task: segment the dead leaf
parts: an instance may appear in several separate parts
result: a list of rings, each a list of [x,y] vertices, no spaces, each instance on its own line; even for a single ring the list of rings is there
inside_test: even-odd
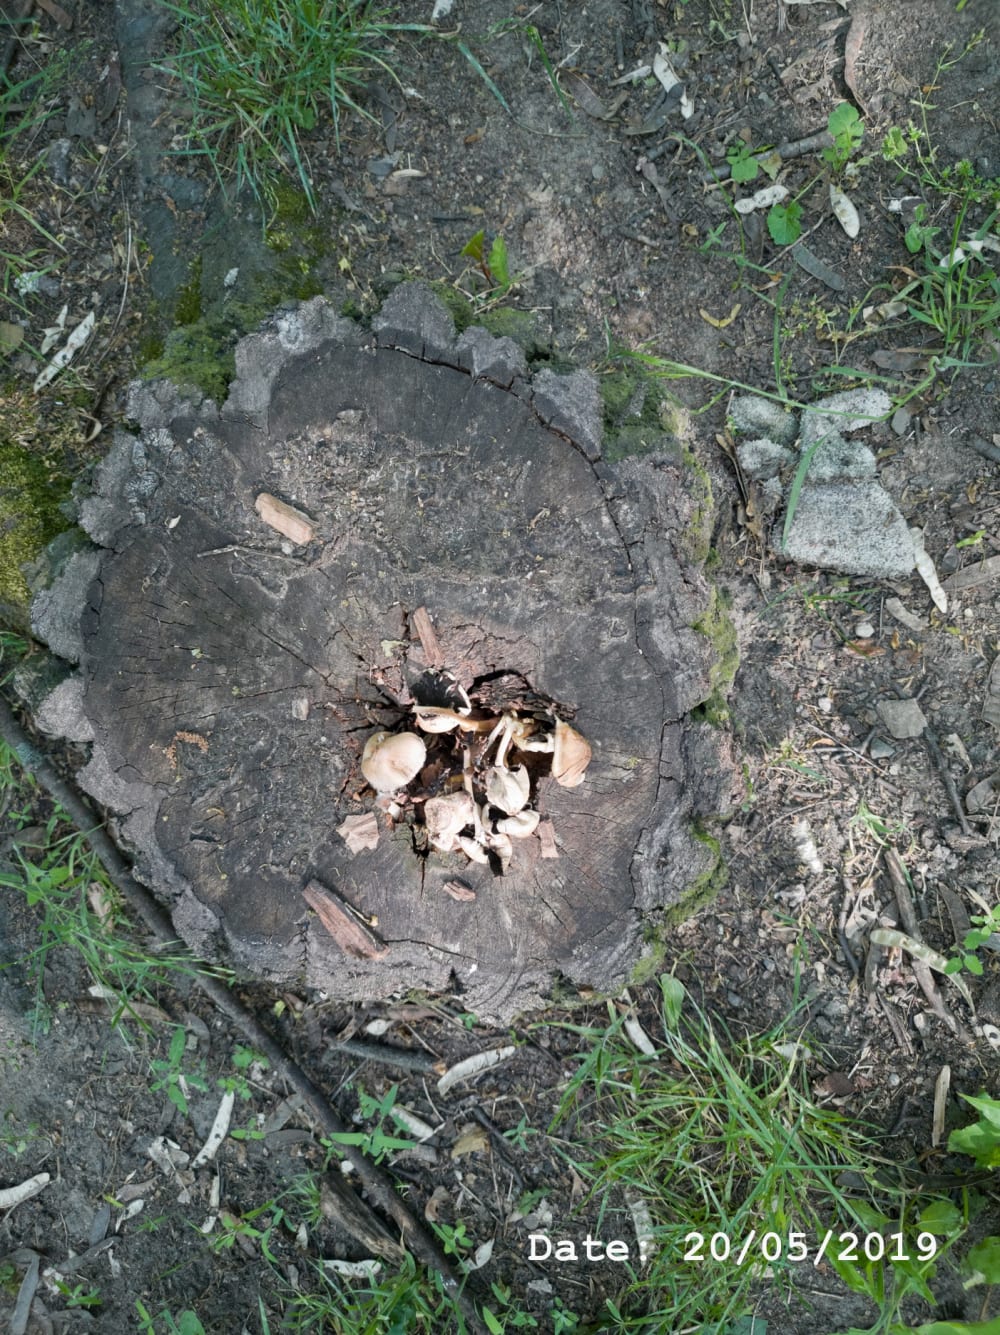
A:
[[[856,1086],[850,1077],[843,1072],[836,1071],[828,1073],[814,1084],[814,1093],[819,1097],[845,1098],[856,1093]]]
[[[733,306],[728,316],[717,318],[713,316],[703,308],[699,308],[699,313],[702,319],[715,328],[721,329],[726,327],[732,323],[741,310],[741,304],[736,302]]]
[[[452,1159],[456,1160],[470,1154],[487,1151],[489,1147],[488,1137],[484,1129],[479,1126],[471,1126],[463,1131],[452,1146],[450,1153]]]
[[[448,1191],[439,1184],[434,1190],[424,1206],[424,1217],[427,1222],[434,1223],[438,1221],[441,1210],[451,1200]]]
[[[845,42],[844,61],[844,81],[853,95],[855,101],[864,114],[868,114],[867,108],[860,95],[857,85],[857,64],[866,31],[867,17],[863,9],[859,9],[854,12]]]

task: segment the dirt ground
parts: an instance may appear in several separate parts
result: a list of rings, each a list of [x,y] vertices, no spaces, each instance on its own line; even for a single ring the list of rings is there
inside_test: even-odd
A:
[[[170,15],[145,0],[67,4],[68,30],[43,9],[16,72],[69,55],[49,116],[22,141],[26,156],[49,155],[31,205],[58,249],[14,213],[1,214],[4,253],[32,250],[57,281],[8,305],[34,346],[67,305],[66,330],[97,312],[72,395],[49,389],[25,415],[24,438],[73,478],[100,456],[132,375],[176,347],[164,335],[226,328],[227,273],[262,274],[256,291],[291,299],[319,292],[364,315],[404,276],[453,285],[475,304],[533,312],[538,356],[608,374],[620,349],[639,350],[704,372],[665,385],[690,411],[690,441],[711,479],[717,508],[711,567],[735,627],[741,659],[728,706],[737,796],[718,827],[729,875],[716,901],[671,933],[666,950],[705,1007],[739,1032],[767,1029],[804,1001],[800,1017],[823,1052],[814,1087],[844,1114],[885,1128],[894,1157],[932,1171],[931,1104],[940,1069],[950,1066],[954,1120],[960,1092],[1000,1094],[997,1053],[981,1026],[1000,1025],[1000,965],[988,950],[982,977],[968,977],[981,1031],[949,982],[937,990],[954,1023],[934,1013],[904,955],[865,954],[868,929],[902,924],[884,853],[894,847],[912,878],[919,930],[929,947],[950,954],[968,916],[1000,899],[996,790],[972,811],[965,796],[997,769],[997,713],[985,721],[990,673],[1000,651],[1000,589],[994,567],[953,584],[947,614],[936,610],[920,577],[881,583],[792,566],[763,542],[725,444],[728,381],[804,401],[890,370],[895,385],[917,389],[934,349],[912,324],[839,340],[859,306],[888,299],[915,265],[890,202],[917,189],[880,150],[892,127],[925,126],[940,169],[964,158],[1000,191],[1000,17],[994,0],[700,0],[519,4],[506,0],[457,0],[440,30],[459,34],[482,71],[452,41],[401,35],[392,57],[401,81],[368,88],[370,119],[345,118],[340,153],[327,125],[304,140],[319,208],[314,219],[284,200],[266,241],[255,217],[228,218],[205,161],[180,155],[188,118],[175,84],[149,67],[171,51]],[[31,968],[40,919],[14,891],[0,891],[0,1187],[46,1170],[53,1184],[0,1221],[0,1320],[10,1321],[27,1247],[58,1268],[64,1289],[43,1284],[29,1330],[125,1332],[140,1329],[136,1299],[153,1314],[195,1309],[208,1332],[280,1330],[280,1276],[293,1287],[305,1267],[292,1226],[262,1237],[261,1210],[321,1163],[324,1151],[268,1070],[249,1065],[236,1116],[263,1137],[229,1142],[218,1163],[219,1205],[205,1180],[169,1179],[146,1155],[151,1138],[164,1135],[193,1156],[209,1129],[223,1080],[240,1076],[239,1040],[193,992],[163,991],[161,1015],[122,1036],[68,952],[46,959],[42,1026]],[[437,1185],[442,1218],[496,1241],[484,1280],[510,1284],[545,1331],[555,1300],[591,1320],[619,1282],[613,1266],[558,1267],[528,1260],[514,1201],[544,1198],[577,1238],[596,1227],[597,1214],[546,1137],[501,1133],[548,1127],[579,1042],[570,1030],[532,1018],[514,1028],[519,1053],[507,1067],[442,1109],[441,1147],[485,1120],[491,1151],[397,1164],[418,1214]],[[945,579],[1000,555],[1000,472],[971,442],[997,440],[996,331],[967,367],[947,366],[909,402],[907,420],[875,428],[881,478]],[[398,1079],[400,1104],[428,1108],[425,1074],[393,1071],[333,1046],[368,1032],[440,1063],[507,1040],[468,1021],[458,996],[358,1011],[261,991],[247,996],[350,1117],[361,1089],[378,1098]],[[837,289],[806,271],[758,225],[737,223],[726,188],[705,179],[739,140],[755,149],[814,136],[845,98],[864,115],[853,195],[862,229],[850,240],[827,209],[825,168],[817,150],[789,159],[782,178],[801,198],[808,247],[843,282]],[[821,1335],[867,1319],[831,1273],[818,1272],[788,1307],[761,1293],[759,1312],[788,1335]],[[174,1025],[187,1027],[186,1069],[203,1074],[186,1118],[151,1080],[150,1060],[166,1061]],[[687,118],[652,79],[620,82],[667,40],[694,111]],[[31,845],[48,814],[43,800],[3,811],[3,858]],[[876,705],[917,696],[928,726],[918,738],[891,738]],[[507,246],[509,289],[462,251],[480,228]],[[2,366],[6,404],[26,393],[39,362],[21,350]],[[356,1257],[348,1241],[321,1223],[307,1244],[317,1255]],[[947,1312],[915,1309],[915,1318],[985,1315],[956,1285]],[[928,190],[934,221],[950,228],[954,202]],[[632,990],[651,1030],[657,988]],[[221,1208],[246,1227],[199,1231]],[[403,6],[406,21],[429,22],[427,1]],[[893,597],[916,619],[906,626],[885,606]],[[600,1025],[606,1009],[573,1013]],[[145,1207],[122,1224],[130,1199]]]

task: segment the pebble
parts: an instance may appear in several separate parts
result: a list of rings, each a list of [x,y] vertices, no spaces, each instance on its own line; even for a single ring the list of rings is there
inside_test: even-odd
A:
[[[862,639],[869,639],[873,637],[875,633],[875,626],[869,621],[863,620],[858,622],[855,628],[856,635]]]
[[[890,745],[887,741],[881,738],[874,738],[868,748],[870,757],[874,760],[887,759],[895,754],[895,748]]]
[[[916,700],[899,700],[887,699],[879,702],[876,707],[877,712],[893,738],[899,740],[919,737],[926,726],[926,719]]]
[[[603,179],[605,175],[605,169],[601,163],[594,163],[591,170],[592,177],[595,181],[599,181]]]
[[[817,706],[822,713],[829,714],[832,712],[834,706],[833,701],[829,696],[822,696],[817,701]]]

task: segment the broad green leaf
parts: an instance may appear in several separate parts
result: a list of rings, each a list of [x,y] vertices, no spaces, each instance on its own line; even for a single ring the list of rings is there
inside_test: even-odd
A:
[[[960,1231],[964,1225],[962,1214],[951,1202],[942,1199],[934,1202],[922,1211],[917,1220],[918,1230],[929,1232],[937,1236],[941,1236]]]
[[[793,200],[785,204],[777,204],[772,206],[767,215],[768,231],[773,241],[780,246],[793,244],[801,235],[801,225],[802,207]]]
[[[971,1273],[981,1274],[983,1282],[989,1285],[1000,1284],[1000,1237],[991,1236],[984,1239],[972,1247],[965,1259],[965,1265]]]

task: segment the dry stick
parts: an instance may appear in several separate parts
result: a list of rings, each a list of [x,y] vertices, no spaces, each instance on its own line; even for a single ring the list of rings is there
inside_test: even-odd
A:
[[[178,939],[170,919],[145,888],[133,878],[124,859],[103,828],[95,826],[95,814],[28,738],[5,700],[0,697],[0,737],[10,747],[21,767],[29,773],[66,812],[126,900],[161,944],[176,944]],[[437,1242],[430,1236],[394,1189],[393,1179],[375,1165],[355,1146],[348,1143],[340,1146],[374,1203],[395,1221],[409,1250],[422,1265],[439,1273],[445,1289],[465,1317],[474,1335],[488,1335],[485,1325]],[[324,1133],[331,1138],[346,1135],[349,1130],[321,1092],[244,1005],[217,979],[199,972],[193,980],[218,1009],[232,1021],[253,1048],[268,1058],[271,1068],[301,1096]]]
[[[924,944],[918,926],[916,914],[903,865],[894,849],[888,847],[884,853],[884,861],[889,874],[905,931],[916,943]],[[933,1010],[962,1041],[969,1042],[969,1035],[947,1007],[933,979],[931,968],[923,961],[911,956],[910,963],[914,976]]]
[[[969,835],[973,833],[964,811],[956,786],[940,750],[936,738],[929,727],[925,726],[922,736],[925,746],[941,778],[963,834]]]

